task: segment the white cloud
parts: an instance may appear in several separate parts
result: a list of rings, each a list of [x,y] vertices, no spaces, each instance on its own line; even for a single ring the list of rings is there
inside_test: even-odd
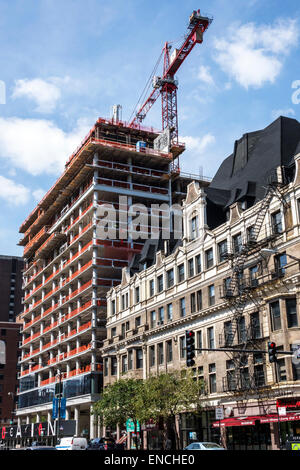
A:
[[[224,72],[246,89],[250,87],[261,87],[267,82],[273,83],[282,69],[284,58],[290,52],[291,48],[297,45],[299,36],[299,29],[295,20],[289,19],[284,21],[280,20],[276,21],[273,25],[257,25],[253,23],[249,23],[235,28],[230,28],[226,38],[216,39],[214,44],[216,51],[215,59]]]
[[[0,175],[0,198],[4,200],[10,204],[16,206],[23,205],[27,204],[30,198],[30,190],[21,184],[16,183],[12,180],[7,178]]]
[[[64,164],[80,143],[90,128],[89,123],[84,119],[79,120],[76,127],[71,132],[65,132],[57,126],[51,121],[46,120],[22,119],[14,117],[15,118],[0,118],[0,158],[3,158],[13,168],[19,168],[27,172],[32,175],[39,175],[44,173],[57,175],[63,170]]]
[[[212,86],[214,85],[214,80],[212,76],[210,71],[210,67],[202,65],[199,68],[197,76],[199,80],[207,85]]]
[[[281,116],[295,116],[296,114],[293,108],[287,108],[285,109],[281,109],[273,110],[271,114],[272,114],[272,117],[274,120]]]
[[[39,189],[34,190],[32,193],[33,196],[36,201],[40,201],[43,198],[47,191],[39,188]]]
[[[37,106],[35,111],[42,113],[50,113],[54,111],[61,96],[61,92],[59,87],[55,84],[38,78],[30,80],[28,79],[20,79],[15,82],[15,87],[13,91],[12,98],[26,98],[34,101]]]
[[[203,174],[203,162],[205,162],[204,174],[208,169],[206,166],[206,155],[209,149],[216,141],[215,136],[210,133],[206,133],[203,137],[185,136],[180,137],[180,142],[184,142],[186,145],[186,150],[182,159],[182,170],[185,172],[190,172],[196,174]]]

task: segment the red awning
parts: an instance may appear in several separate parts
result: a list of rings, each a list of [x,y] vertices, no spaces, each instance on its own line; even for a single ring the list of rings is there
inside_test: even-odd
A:
[[[213,423],[213,427],[219,427],[242,426],[255,425],[255,420],[259,418],[260,417],[254,416],[250,417],[244,417],[230,418],[226,418],[220,421],[217,421]]]
[[[294,413],[287,413],[286,416],[279,416],[278,418],[278,414],[271,414],[263,416],[260,417],[260,421],[263,425],[265,423],[280,422],[295,421],[300,420],[300,413],[296,413],[292,412]]]
[[[263,415],[259,416],[239,417],[226,418],[220,421],[216,421],[211,425],[216,428],[220,427],[242,426],[255,425],[255,420],[259,420],[261,424],[276,422],[281,421],[279,422],[293,421],[300,420],[300,412],[298,413],[289,413],[285,416],[279,416],[276,414]]]

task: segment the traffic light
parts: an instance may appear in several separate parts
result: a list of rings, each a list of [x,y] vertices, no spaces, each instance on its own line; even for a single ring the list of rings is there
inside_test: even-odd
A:
[[[187,367],[191,367],[195,365],[194,356],[195,358],[195,334],[192,330],[188,330],[185,332],[186,342],[186,363]]]
[[[273,342],[268,342],[268,348],[269,362],[272,363],[273,363],[277,361],[277,357],[276,344]]]

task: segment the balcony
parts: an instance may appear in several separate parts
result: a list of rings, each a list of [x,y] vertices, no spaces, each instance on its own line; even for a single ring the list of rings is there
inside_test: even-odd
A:
[[[45,259],[49,254],[51,251],[55,249],[58,245],[67,240],[67,237],[65,233],[57,232],[53,232],[50,236],[37,251],[36,250],[35,257],[36,259],[43,258]]]

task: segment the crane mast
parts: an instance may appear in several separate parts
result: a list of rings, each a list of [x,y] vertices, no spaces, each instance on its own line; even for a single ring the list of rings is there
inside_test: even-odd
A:
[[[141,123],[145,118],[147,114],[160,95],[162,100],[162,131],[169,129],[171,142],[176,145],[178,142],[178,124],[177,101],[177,95],[178,83],[174,76],[186,58],[190,53],[196,44],[203,42],[203,34],[209,26],[213,19],[201,15],[200,10],[194,10],[189,19],[188,31],[183,43],[179,49],[174,49],[170,56],[170,52],[172,47],[167,41],[163,49],[164,63],[162,77],[154,76],[152,81],[153,89],[150,95],[139,109],[128,127],[133,127],[137,122]]]

